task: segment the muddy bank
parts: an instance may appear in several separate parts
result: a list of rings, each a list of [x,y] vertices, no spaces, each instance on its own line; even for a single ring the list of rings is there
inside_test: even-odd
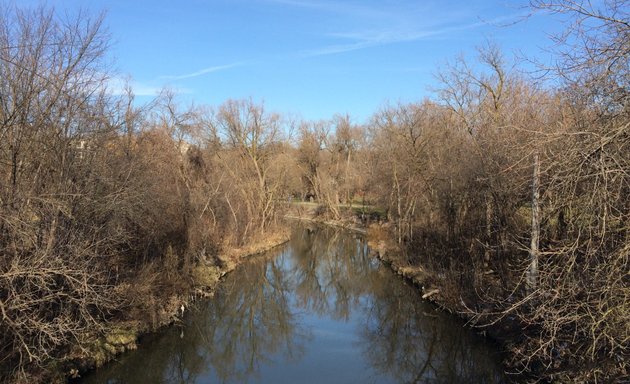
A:
[[[422,295],[422,299],[430,301],[444,310],[450,313],[454,313],[461,317],[460,309],[450,303],[444,296],[439,281],[440,277],[432,274],[427,271],[421,266],[416,265],[412,266],[402,262],[400,256],[401,251],[398,246],[388,239],[384,239],[382,235],[375,234],[375,232],[380,233],[383,231],[382,227],[373,227],[369,230],[365,230],[368,235],[368,244],[371,250],[376,257],[391,268],[395,273],[411,283],[421,291]]]
[[[363,234],[367,234],[367,222],[362,220],[354,214],[346,212],[339,218],[331,218],[329,215],[321,213],[322,207],[313,203],[295,203],[287,215],[285,215],[285,218],[291,220],[297,220],[322,224],[334,227],[346,229],[355,232]]]

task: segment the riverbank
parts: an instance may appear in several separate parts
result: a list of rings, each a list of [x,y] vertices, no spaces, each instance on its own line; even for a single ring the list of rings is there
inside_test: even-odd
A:
[[[473,326],[473,316],[462,301],[457,299],[450,282],[445,274],[436,273],[429,270],[419,263],[410,264],[405,252],[394,239],[391,224],[387,222],[362,222],[352,215],[347,215],[335,220],[317,214],[317,209],[312,207],[306,210],[301,205],[298,209],[294,209],[288,218],[346,229],[365,235],[370,249],[374,256],[399,276],[410,283],[420,291],[422,299],[431,303],[443,311],[464,320],[468,325]],[[505,347],[513,341],[518,336],[513,330],[515,324],[507,322],[501,322],[490,326],[476,329],[479,334],[489,338],[498,345]],[[506,363],[505,370],[510,368]]]
[[[284,244],[289,240],[290,231],[286,228],[282,228],[242,247],[231,247],[223,251],[218,257],[218,266],[200,263],[192,268],[190,284],[181,284],[186,288],[166,297],[150,297],[151,316],[143,316],[107,324],[108,331],[101,335],[91,334],[69,347],[64,357],[50,362],[46,367],[29,373],[27,382],[65,383],[68,379],[78,378],[83,373],[100,367],[112,360],[120,354],[137,348],[139,338],[149,333],[158,332],[163,328],[181,321],[181,317],[188,307],[198,300],[212,296],[224,276],[235,270],[238,266],[247,260]]]
[[[454,248],[445,248],[443,244],[432,244],[431,239],[408,248],[396,243],[391,223],[381,222],[362,227],[354,217],[333,221],[332,225],[356,230],[366,234],[369,247],[375,256],[396,273],[417,288],[422,294],[422,299],[431,302],[442,310],[464,320],[466,325],[498,345],[503,352],[503,367],[510,380],[516,382],[556,382],[560,383],[587,382],[626,382],[618,378],[627,377],[622,355],[601,358],[599,366],[580,365],[576,346],[569,339],[549,355],[533,355],[526,350],[546,341],[538,325],[528,317],[532,309],[516,299],[518,295],[506,295],[501,274],[486,266],[464,271],[459,265],[452,269],[440,259],[458,251]],[[329,225],[330,221],[323,217],[303,217],[299,219]],[[594,380],[594,372],[607,380]],[[466,249],[460,249],[461,254],[466,255]]]
[[[422,293],[422,299],[430,301],[449,313],[457,313],[457,308],[453,308],[445,299],[439,284],[434,283],[436,276],[433,276],[422,267],[417,265],[413,266],[403,263],[398,255],[403,251],[388,238],[381,233],[385,230],[382,227],[374,226],[365,231],[368,233],[368,245],[376,257],[393,270],[397,274],[417,287]]]
[[[503,377],[495,347],[463,327],[460,321],[421,299],[417,290],[379,263],[369,254],[364,237],[353,232],[324,225],[294,222],[291,240],[286,246],[246,262],[224,278],[212,299],[204,301],[187,313],[183,322],[141,340],[139,351],[123,355],[114,363],[86,375],[80,384],[97,384],[109,382],[134,384],[167,382],[226,383],[293,383],[362,382],[397,383],[432,380],[458,383],[475,382],[500,383]],[[307,372],[322,372],[313,377]]]
[[[541,382],[540,379],[531,377],[529,372],[511,364],[512,360],[513,347],[523,336],[524,324],[518,323],[516,318],[512,316],[501,317],[496,321],[488,321],[478,317],[478,312],[472,311],[465,303],[452,278],[445,272],[435,272],[418,263],[412,264],[408,262],[408,255],[393,239],[386,226],[374,225],[367,229],[368,245],[374,255],[397,274],[417,288],[422,294],[422,299],[430,302],[442,310],[465,321],[467,327],[476,329],[478,334],[490,340],[500,348],[504,357],[503,367],[511,382]],[[473,305],[479,309],[485,304],[481,301],[476,301]]]
[[[323,215],[317,215],[319,205],[312,203],[306,204],[302,203],[294,206],[294,210],[285,218],[316,223],[345,229],[366,235],[370,249],[374,251],[376,256],[387,265],[396,273],[412,283],[422,291],[423,299],[431,301],[452,314],[456,310],[449,307],[440,293],[440,288],[435,284],[431,284],[431,276],[420,266],[404,265],[395,255],[402,252],[391,239],[389,231],[389,224],[385,223],[380,224],[376,223],[366,226],[367,222],[362,222],[353,215],[346,215],[339,219],[331,219]]]
[[[300,202],[298,203],[293,203],[291,209],[285,216],[286,219],[297,220],[308,222],[317,223],[339,228],[350,230],[354,232],[366,235],[367,233],[367,227],[365,226],[365,222],[361,222],[355,215],[344,215],[340,218],[336,219],[330,218],[329,216],[320,213],[321,205],[314,203],[308,203]]]

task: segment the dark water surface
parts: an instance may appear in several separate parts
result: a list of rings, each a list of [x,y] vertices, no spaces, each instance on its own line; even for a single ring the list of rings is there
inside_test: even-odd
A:
[[[462,326],[461,322],[446,315],[421,300],[419,293],[368,254],[367,244],[360,236],[330,228],[298,228],[288,245],[271,255],[250,260],[226,277],[214,298],[191,309],[180,326],[174,326],[162,333],[142,338],[138,350],[124,354],[115,362],[86,376],[82,383],[495,383],[504,381],[496,348]]]

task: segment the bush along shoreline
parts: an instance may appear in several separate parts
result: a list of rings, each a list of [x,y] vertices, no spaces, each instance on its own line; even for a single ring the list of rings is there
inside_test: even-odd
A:
[[[402,247],[395,241],[395,236],[389,224],[369,226],[367,236],[371,251],[395,272],[420,290],[423,299],[430,301],[440,308],[465,320],[467,325],[476,329],[478,333],[490,338],[502,347],[505,371],[509,378],[517,382],[544,382],[575,383],[602,382],[621,383],[629,376],[625,366],[626,358],[619,354],[601,355],[589,364],[584,364],[584,357],[573,355],[579,352],[584,341],[576,340],[571,343],[565,343],[563,349],[555,352],[552,356],[532,354],[524,355],[528,358],[526,365],[522,360],[527,347],[532,343],[539,343],[544,336],[540,326],[529,320],[528,313],[538,309],[525,304],[527,299],[532,293],[525,288],[519,293],[512,292],[506,299],[498,300],[497,296],[505,293],[495,271],[487,269],[479,271],[458,269],[451,266],[445,268],[438,262],[445,256],[435,250],[435,246],[421,249]],[[476,290],[469,279],[471,274],[478,274],[476,284],[482,284],[485,290]],[[466,250],[450,250],[466,254]],[[585,357],[589,360],[593,357]]]
[[[353,230],[366,235],[371,252],[396,273],[416,287],[422,293],[422,299],[430,301],[441,309],[461,318],[478,332],[501,345],[505,371],[509,378],[517,382],[622,382],[627,375],[623,355],[601,355],[589,364],[583,364],[583,356],[574,356],[584,341],[576,341],[564,344],[564,348],[550,355],[525,354],[532,343],[539,343],[544,336],[540,325],[531,320],[531,312],[539,310],[529,301],[534,293],[524,282],[520,289],[506,289],[506,284],[494,266],[500,266],[504,261],[487,261],[483,247],[475,248],[478,239],[471,238],[467,247],[465,238],[449,241],[438,233],[417,226],[413,241],[398,243],[396,224],[378,216],[373,222],[362,220],[361,214],[348,209],[341,211],[341,215],[336,216],[324,206],[315,204],[296,204],[289,212],[290,217]],[[511,249],[511,256],[504,250],[503,258],[517,259],[522,250]],[[476,267],[471,267],[469,260],[480,260]]]
[[[153,314],[122,321],[115,321],[107,325],[107,330],[99,336],[89,335],[79,344],[71,345],[65,355],[44,365],[44,370],[31,372],[31,378],[38,382],[64,382],[68,379],[78,378],[87,371],[99,368],[116,358],[119,354],[136,349],[139,338],[148,333],[160,332],[163,327],[169,326],[180,321],[185,311],[197,301],[211,298],[222,278],[251,257],[263,254],[289,241],[289,235],[286,229],[278,228],[277,230],[256,241],[242,247],[235,247],[225,251],[219,256],[220,265],[199,264],[191,270],[190,283],[179,292],[169,296],[161,295],[157,292],[149,299],[155,307],[144,309]]]

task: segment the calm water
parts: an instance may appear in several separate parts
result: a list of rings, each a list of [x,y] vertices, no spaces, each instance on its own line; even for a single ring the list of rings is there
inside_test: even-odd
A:
[[[497,383],[503,380],[496,348],[463,327],[460,322],[440,312],[420,299],[418,292],[369,255],[365,240],[350,233],[329,228],[299,228],[287,246],[271,255],[254,259],[227,276],[215,298],[190,310],[181,326],[174,326],[163,333],[142,339],[138,350],[123,355],[115,362],[85,377],[82,383]]]

